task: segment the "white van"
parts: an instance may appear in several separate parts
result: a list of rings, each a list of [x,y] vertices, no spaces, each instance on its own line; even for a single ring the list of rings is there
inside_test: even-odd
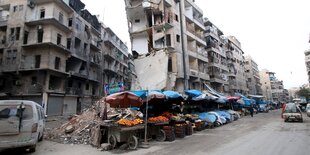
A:
[[[42,107],[37,103],[32,101],[20,100],[0,100],[0,149],[5,149],[21,147],[27,149],[31,152],[35,152],[37,142],[43,139],[43,132],[45,123],[44,120],[44,111]]]

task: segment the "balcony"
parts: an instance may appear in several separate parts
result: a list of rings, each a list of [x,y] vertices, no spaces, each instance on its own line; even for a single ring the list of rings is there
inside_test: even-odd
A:
[[[4,16],[0,17],[0,27],[6,27],[8,23],[9,15],[8,16]]]
[[[111,65],[108,65],[104,67],[104,72],[108,74],[108,75],[117,76],[118,74],[116,67]]]
[[[64,25],[64,23],[60,21],[54,16],[54,17],[37,18],[29,19],[25,22],[26,25],[31,26],[48,25],[52,25],[64,32],[67,33],[67,34],[72,32],[72,31],[68,26]]]
[[[203,79],[204,80],[208,80],[206,81],[210,80],[210,78],[209,74],[203,72],[199,72],[199,78]]]
[[[199,77],[198,72],[198,71],[194,69],[190,69],[190,76],[195,77]]]
[[[61,9],[69,14],[69,13],[73,13],[73,9],[62,0],[33,0],[35,4],[40,5],[40,4],[51,3],[56,3]]]
[[[94,65],[98,67],[100,67],[100,61],[101,63],[100,58],[98,55],[90,55],[89,58],[89,62]]]
[[[50,42],[43,42],[41,43],[25,44],[22,45],[23,48],[28,50],[32,50],[34,48],[46,48],[48,47],[53,48],[57,50],[62,51],[68,54],[72,53],[71,52],[71,51],[62,45],[60,44],[58,45],[54,43]]]
[[[71,76],[75,76],[81,78],[88,79],[87,71],[86,70],[82,70],[78,72],[74,71],[69,71],[69,75]]]
[[[112,48],[116,48],[120,50],[123,54],[126,54],[128,52],[127,49],[126,49],[120,45],[120,41],[116,39],[116,36],[111,37],[110,35],[106,35],[103,40],[105,44]]]
[[[229,83],[225,80],[224,79],[223,75],[219,73],[214,73],[210,75],[210,82],[223,84],[227,84]]]
[[[67,88],[66,89],[66,94],[69,95],[76,95],[81,96],[83,93],[82,89],[78,88],[69,87]]]
[[[200,29],[205,30],[204,23],[203,24],[203,19],[199,17],[193,16],[193,20],[196,25],[200,27]]]
[[[100,39],[98,42],[98,39],[91,38],[93,39],[91,39],[90,48],[93,49],[95,51],[99,52],[101,51],[100,47],[101,49],[100,43]]]

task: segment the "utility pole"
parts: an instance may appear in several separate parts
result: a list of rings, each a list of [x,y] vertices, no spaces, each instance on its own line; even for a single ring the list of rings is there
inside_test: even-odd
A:
[[[185,53],[184,40],[185,42],[184,38],[184,34],[183,19],[183,15],[182,4],[181,0],[174,0],[179,3],[179,10],[180,22],[181,34],[181,38],[182,54],[183,64],[184,80],[184,90],[188,89],[187,71],[186,66],[186,57]]]

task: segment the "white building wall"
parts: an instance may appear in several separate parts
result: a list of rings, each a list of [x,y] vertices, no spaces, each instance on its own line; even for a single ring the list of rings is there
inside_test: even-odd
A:
[[[140,54],[144,54],[148,53],[148,42],[146,37],[140,36],[142,37],[136,37],[132,39],[132,50],[138,52]]]

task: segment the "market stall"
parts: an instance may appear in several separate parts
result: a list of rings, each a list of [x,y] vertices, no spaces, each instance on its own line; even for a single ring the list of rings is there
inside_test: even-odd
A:
[[[142,105],[143,101],[141,98],[130,92],[122,92],[109,95],[105,98],[105,102],[110,104],[110,108],[114,108],[115,114],[110,115],[105,117],[108,118],[102,126],[107,132],[108,142],[114,149],[118,143],[127,143],[130,150],[131,149],[136,149],[139,143],[139,139],[143,133],[145,127],[142,119],[143,115],[141,112],[131,109],[131,107],[139,107]],[[106,116],[108,112],[105,111]]]

